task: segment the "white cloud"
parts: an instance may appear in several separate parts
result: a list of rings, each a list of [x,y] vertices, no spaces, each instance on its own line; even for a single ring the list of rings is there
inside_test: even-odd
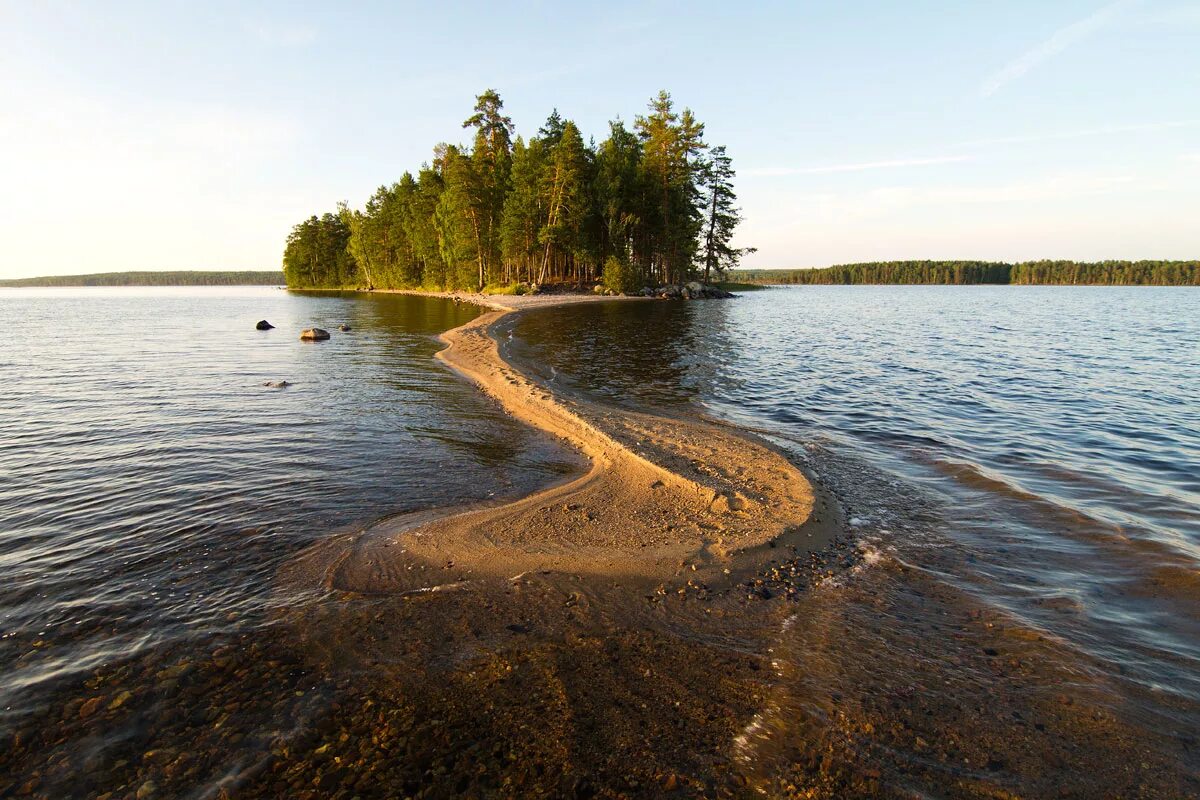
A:
[[[970,157],[962,155],[897,159],[799,167],[764,167],[741,170],[741,174],[751,176],[762,176],[766,177],[796,175],[826,174],[935,165],[968,161]]]
[[[981,84],[980,97],[989,97],[1006,84],[1022,77],[1043,62],[1061,53],[1109,24],[1125,10],[1137,4],[1141,0],[1116,0],[1083,19],[1061,28],[1045,41],[1011,61]]]

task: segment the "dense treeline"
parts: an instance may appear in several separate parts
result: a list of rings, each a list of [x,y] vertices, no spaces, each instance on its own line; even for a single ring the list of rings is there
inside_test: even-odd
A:
[[[284,274],[279,271],[144,271],[122,272],[0,280],[0,286],[13,287],[121,286],[198,286],[269,285],[280,286],[284,284]]]
[[[283,262],[290,288],[364,287],[377,288],[482,289],[487,286],[565,282],[580,284],[601,280],[616,291],[632,291],[652,284],[680,282],[702,274],[707,280],[736,265],[745,250],[731,247],[734,229],[741,220],[733,188],[734,169],[723,147],[710,147],[703,140],[704,127],[687,108],[677,112],[669,93],[661,92],[649,103],[649,114],[636,117],[631,130],[620,120],[609,123],[608,137],[600,143],[586,142],[576,124],[553,111],[534,137],[518,137],[497,93],[489,90],[478,97],[475,112],[462,125],[474,131],[471,147],[441,143],[435,148],[433,160],[389,186],[381,186],[360,211],[341,204],[337,211],[296,224],[287,241]]]
[[[1167,286],[1200,285],[1200,261],[1124,261],[1084,262],[1045,260],[1012,264],[997,262],[962,261],[915,261],[875,262],[841,265],[818,269],[774,270],[739,270],[730,277],[734,280],[765,284],[1015,284],[1038,285],[1156,285]]]
[[[1154,285],[1167,286],[1200,285],[1200,261],[1109,261],[1086,263],[1067,261],[1044,260],[1033,262],[1026,262],[1013,265],[1009,282],[1015,284],[1113,285]]]

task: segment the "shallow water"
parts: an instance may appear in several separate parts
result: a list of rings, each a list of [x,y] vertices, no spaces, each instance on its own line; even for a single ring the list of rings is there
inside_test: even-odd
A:
[[[265,289],[0,292],[0,310],[22,330],[0,355],[0,557],[8,579],[0,589],[0,795],[52,797],[732,796],[813,797],[1185,797],[1200,794],[1200,665],[1198,353],[1200,296],[1186,290],[920,287],[805,287],[748,294],[736,301],[616,303],[534,311],[501,328],[522,367],[559,389],[630,407],[727,419],[771,437],[828,488],[845,522],[843,545],[816,559],[780,559],[750,587],[639,587],[542,574],[406,596],[350,596],[295,575],[311,545],[393,514],[526,493],[579,466],[570,455],[518,424],[432,359],[436,333],[472,319],[475,309],[436,300],[390,296],[297,294]],[[334,332],[331,342],[302,344],[296,332],[314,323]],[[252,328],[264,316],[280,327],[264,334]]]
[[[618,304],[529,314],[517,324],[514,348],[525,366],[559,388],[634,407],[697,411],[752,427],[786,445],[836,492],[867,560],[845,577],[808,592],[776,646],[779,694],[742,753],[764,792],[786,794],[788,785],[844,792],[866,773],[878,792],[970,793],[998,789],[1041,796],[1062,789],[1084,797],[1154,789],[1169,796],[1197,791],[1200,738],[1200,295],[1189,290],[983,287],[801,287],[749,293],[734,303]],[[835,767],[805,757],[824,747]],[[939,722],[913,723],[914,705]],[[1137,759],[1114,776],[1112,758]],[[975,715],[962,710],[995,693]]]
[[[474,318],[477,308],[436,299],[395,296],[305,295],[269,288],[0,290],[0,314],[11,334],[0,352],[0,643],[0,741],[47,713],[60,714],[60,690],[131,659],[154,659],[215,637],[243,635],[269,625],[269,611],[293,600],[275,595],[274,574],[285,557],[329,533],[395,513],[461,501],[522,494],[559,476],[573,463],[537,436],[498,413],[492,403],[432,359],[438,333]],[[334,332],[330,342],[303,343],[298,331],[313,324]],[[168,699],[145,698],[143,712],[169,706]],[[268,332],[254,330],[263,317],[278,327]],[[116,741],[124,735],[118,724],[105,732]],[[291,384],[283,389],[263,385],[281,379]]]

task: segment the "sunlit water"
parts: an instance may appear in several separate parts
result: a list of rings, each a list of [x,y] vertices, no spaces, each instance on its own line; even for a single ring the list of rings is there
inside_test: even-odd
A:
[[[618,405],[729,420],[772,439],[810,470],[838,504],[854,555],[766,607],[787,609],[764,654],[707,611],[767,620],[734,594],[709,606],[680,599],[668,612],[638,596],[614,601],[612,625],[575,631],[570,646],[532,640],[507,603],[527,603],[529,619],[560,619],[577,601],[444,594],[462,613],[453,627],[406,599],[337,598],[278,578],[305,546],[396,513],[524,494],[578,467],[567,453],[509,418],[434,360],[437,333],[472,319],[475,308],[434,299],[242,289],[0,291],[0,313],[8,332],[0,367],[0,796],[445,796],[464,786],[559,786],[559,793],[657,796],[666,785],[711,796],[1178,797],[1200,794],[1200,300],[1192,290],[983,287],[805,287],[750,293],[735,301],[610,303],[529,312],[500,330],[521,366],[552,386]],[[622,781],[622,749],[593,741],[600,730],[640,749],[649,729],[664,738],[633,764],[689,765],[697,774]],[[670,747],[682,707],[694,733],[737,767],[704,772],[705,752]],[[549,770],[599,751],[618,776],[592,786]],[[489,683],[489,664],[520,665],[519,653],[533,654],[510,683]],[[737,709],[747,709],[739,736],[704,735]],[[330,342],[300,343],[298,331],[314,324],[332,331]],[[585,746],[556,755],[561,725]],[[578,591],[604,617],[603,595]],[[595,660],[594,640],[620,656]],[[643,627],[660,648],[638,649]],[[733,698],[723,686],[756,687]]]
[[[489,401],[434,360],[437,334],[472,319],[478,309],[441,300],[398,296],[302,295],[271,289],[138,289],[0,290],[0,316],[8,333],[0,355],[0,520],[0,728],[43,711],[46,692],[107,663],[196,639],[263,624],[277,567],[287,555],[334,531],[400,511],[523,493],[554,478],[569,466],[540,439],[498,413]],[[330,342],[302,343],[299,331],[314,324],[332,331]],[[277,329],[258,332],[254,324],[265,317]]]
[[[617,304],[531,313],[517,324],[514,348],[527,368],[557,386],[615,403],[716,416],[758,430],[786,446],[837,494],[866,559],[853,573],[810,593],[778,644],[779,693],[774,732],[748,753],[772,779],[782,773],[797,784],[797,741],[853,737],[860,743],[845,758],[878,759],[893,791],[937,791],[975,774],[1022,792],[1052,795],[1063,781],[1086,797],[1107,779],[1107,792],[1126,792],[1108,776],[1089,789],[1088,759],[1059,753],[1029,758],[1049,724],[1066,747],[1139,754],[1133,773],[1178,776],[1170,791],[1197,791],[1200,743],[1200,294],[1186,289],[961,287],[801,287],[749,293],[735,302]],[[925,697],[939,724],[897,722],[914,694]],[[960,736],[977,742],[952,746],[929,766],[933,751]],[[976,703],[981,717],[945,723]],[[1068,715],[1057,692],[1079,690]],[[862,734],[885,726],[902,727],[906,734]],[[1046,765],[1060,759],[1076,762],[1059,774]]]

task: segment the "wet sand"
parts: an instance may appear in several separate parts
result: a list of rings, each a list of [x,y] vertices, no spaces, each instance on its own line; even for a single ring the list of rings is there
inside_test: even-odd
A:
[[[1045,631],[1027,626],[941,578],[972,555],[928,534],[947,527],[940,499],[863,463],[805,440],[788,451],[804,471],[749,433],[706,420],[628,413],[545,390],[506,355],[512,309],[595,298],[486,298],[504,306],[450,333],[443,360],[497,399],[497,408],[552,434],[577,455],[580,473],[522,499],[389,518],[360,530],[339,531],[290,560],[276,577],[271,616],[249,630],[209,635],[96,667],[85,682],[64,685],[42,715],[22,720],[0,747],[0,796],[102,798],[208,797],[385,798],[400,797],[1159,798],[1200,797],[1193,705],[1147,702]],[[267,556],[246,547],[240,557],[267,562]]]
[[[841,522],[832,502],[773,446],[708,421],[628,413],[553,394],[504,359],[499,324],[517,311],[544,305],[600,301],[591,297],[486,298],[493,310],[442,337],[448,345],[437,357],[498,401],[503,411],[558,438],[581,456],[582,474],[513,502],[398,516],[312,547],[282,572],[281,592],[318,584],[329,590],[324,600],[292,609],[281,622],[312,671],[338,683],[346,728],[333,745],[356,771],[356,792],[429,796],[577,796],[740,795],[750,789],[734,746],[759,711],[770,685],[770,648],[791,603],[837,553],[830,546]],[[263,778],[249,795],[296,789],[323,780],[327,765],[300,757]],[[354,751],[363,737],[380,738],[372,708],[396,717],[407,753],[383,763]]]
[[[723,586],[762,565],[763,557],[781,545],[806,552],[825,546],[831,529],[813,522],[814,490],[806,476],[771,446],[698,419],[669,418],[615,410],[558,396],[528,378],[503,357],[494,329],[505,316],[533,308],[613,299],[576,295],[543,295],[527,297],[465,297],[493,309],[441,337],[447,346],[436,357],[498,401],[506,414],[559,438],[588,464],[583,475],[518,500],[493,507],[434,511],[388,519],[354,536],[331,542],[314,558],[327,563],[323,580],[330,589],[366,593],[393,593],[437,590],[478,577],[510,577],[541,570],[658,582],[682,579]]]

